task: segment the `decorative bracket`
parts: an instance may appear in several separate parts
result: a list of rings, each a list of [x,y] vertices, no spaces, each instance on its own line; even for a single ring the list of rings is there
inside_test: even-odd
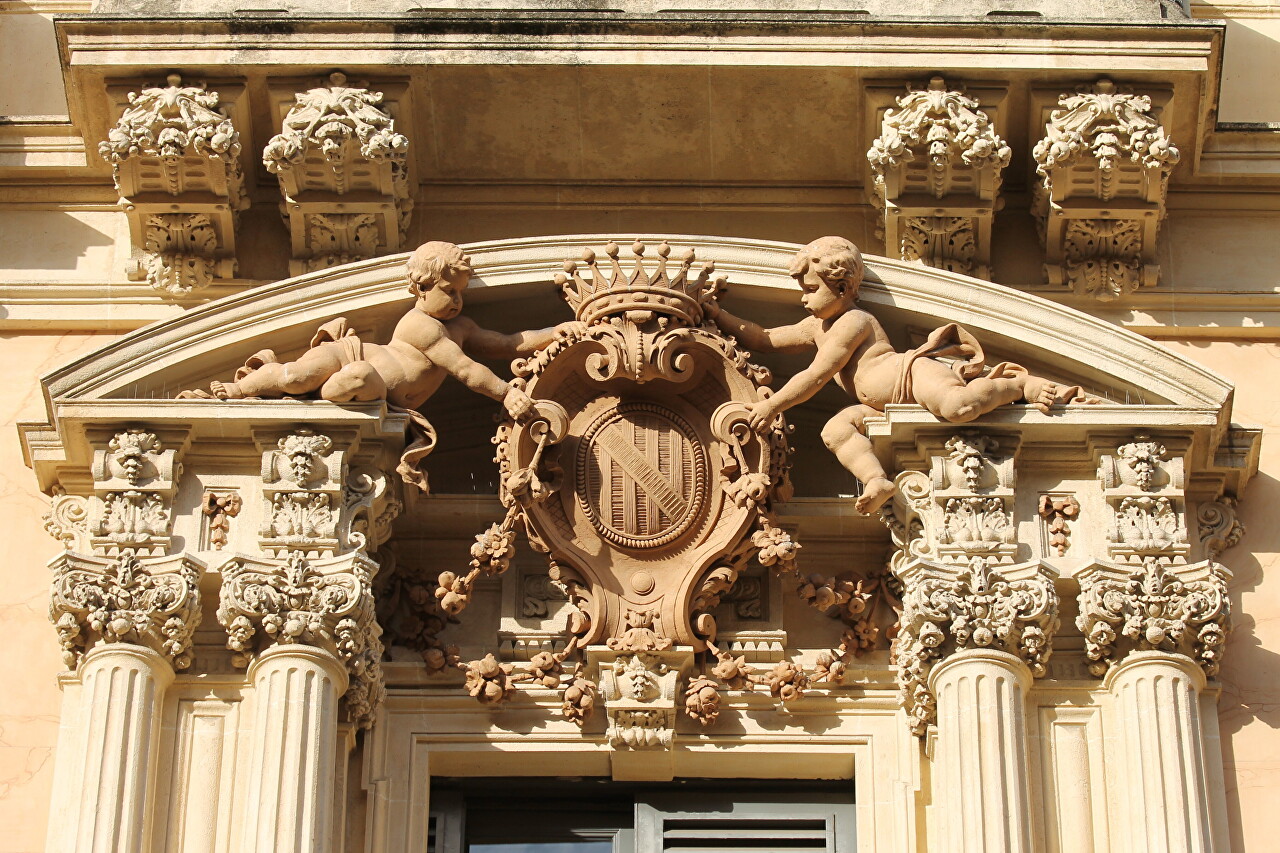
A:
[[[1159,122],[1159,112],[1149,95],[1138,95],[1106,79],[1074,94],[1061,94],[1044,127],[1044,136],[1033,149],[1039,181],[1034,190],[1033,207],[1046,251],[1045,275],[1050,284],[1070,287],[1074,292],[1108,302],[1157,283],[1156,248],[1159,224],[1164,215],[1169,175],[1181,156]]]
[[[262,155],[266,169],[279,177],[283,200],[282,210],[291,234],[293,257],[289,271],[295,275],[400,250],[405,240],[413,205],[408,177],[408,138],[395,130],[393,116],[381,107],[385,96],[362,85],[351,86],[342,72],[333,72],[328,81],[295,95],[282,118],[282,131],[269,141]]]
[[[238,212],[248,207],[239,158],[242,144],[223,95],[207,89],[206,84],[183,85],[180,75],[169,75],[165,85],[148,85],[127,94],[127,106],[104,142],[99,145],[99,154],[112,165],[114,180],[129,221],[136,259],[128,272],[131,279],[146,281],[153,287],[179,297],[210,285],[214,279],[233,278],[236,274],[234,229]]]
[[[907,93],[896,99],[897,109],[885,109],[877,137],[866,154],[872,171],[871,200],[881,212],[885,244],[888,255],[972,276],[990,278],[992,217],[1000,205],[1001,172],[1010,162],[1011,149],[995,131],[993,121],[977,99],[947,85],[941,77],[933,77],[925,88],[908,87]]]

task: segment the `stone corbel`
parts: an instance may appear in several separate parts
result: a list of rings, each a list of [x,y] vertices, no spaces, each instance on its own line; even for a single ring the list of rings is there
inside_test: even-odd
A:
[[[1164,215],[1169,175],[1181,155],[1159,122],[1159,109],[1151,96],[1136,94],[1105,79],[1081,91],[1060,95],[1043,128],[1044,135],[1032,150],[1038,177],[1032,204],[1046,251],[1045,274],[1049,284],[1070,287],[1076,293],[1108,302],[1157,283],[1159,273],[1156,252],[1159,225]]]
[[[694,656],[692,649],[685,647],[647,651],[621,651],[599,646],[588,648],[586,655],[589,672],[595,673],[608,718],[608,739],[612,749],[613,778],[620,780],[662,781],[674,778],[674,762],[673,745],[677,713],[683,705],[681,686],[684,674],[692,667]]]
[[[934,76],[924,88],[908,87],[907,93],[896,98],[896,108],[885,109],[877,129],[879,134],[867,153],[872,175],[870,198],[881,213],[887,255],[973,276],[990,278],[992,216],[1000,206],[1001,173],[1011,159],[1011,149],[996,132],[993,118],[976,98]]]
[[[180,480],[182,467],[178,460],[183,441],[181,437],[162,436],[145,428],[129,428],[108,437],[102,435],[94,452],[91,468],[94,495],[87,503],[88,540],[94,554],[110,556],[128,552],[144,555],[161,555],[168,552],[171,540],[173,500]]]
[[[1223,566],[1213,561],[1174,567],[1150,557],[1139,567],[1095,564],[1077,575],[1081,588],[1077,626],[1085,638],[1091,673],[1100,677],[1130,653],[1152,651],[1184,656],[1198,663],[1207,677],[1217,674],[1229,627],[1230,603],[1226,588],[1232,574]]]
[[[125,643],[146,646],[168,660],[176,671],[187,668],[192,662],[192,638],[200,619],[199,580],[205,564],[188,555],[144,559],[127,552],[116,557],[90,556],[64,551],[50,563],[53,577],[50,617],[59,634],[65,664],[73,669],[90,646],[102,643]]]
[[[285,654],[290,649],[308,647],[332,656],[342,663],[350,678],[344,695],[350,720],[364,726],[370,725],[385,693],[380,661],[382,657],[381,629],[376,620],[371,584],[378,565],[359,551],[336,557],[313,559],[294,549],[283,559],[269,560],[241,557],[224,566],[217,621],[228,631],[227,647],[234,653],[233,663],[247,667],[255,655],[269,647]]]
[[[393,104],[384,105],[384,93],[367,88],[367,84],[349,85],[345,75],[335,71],[327,81],[300,93],[273,90],[283,129],[268,142],[262,157],[267,170],[278,176],[283,197],[282,211],[291,234],[292,249],[291,274],[295,275],[400,250],[405,241],[413,204],[408,173],[408,138],[395,130]]]
[[[1052,650],[1051,644],[1058,627],[1058,596],[1055,590],[1056,570],[1039,561],[994,569],[978,558],[971,566],[945,565],[911,559],[898,573],[903,585],[903,606],[894,654],[902,700],[913,733],[923,736],[936,718],[937,702],[930,686],[929,674],[942,659],[965,650],[984,650],[1007,653],[1025,664],[1032,677],[1043,677]]]
[[[99,147],[99,154],[112,165],[114,181],[129,222],[134,252],[128,276],[135,280],[146,280],[152,287],[180,296],[236,275],[234,228],[238,212],[248,206],[240,162],[241,142],[231,111],[241,86],[229,86],[213,92],[203,83],[184,85],[180,75],[172,74],[164,85],[150,84],[126,93],[121,116]]]
[[[1186,518],[1184,457],[1174,441],[1138,434],[1131,440],[1117,445],[1114,452],[1099,455],[1098,475],[1109,516],[1106,538],[1107,559],[1123,565],[1141,565],[1152,558],[1166,565],[1186,564],[1190,549]]]

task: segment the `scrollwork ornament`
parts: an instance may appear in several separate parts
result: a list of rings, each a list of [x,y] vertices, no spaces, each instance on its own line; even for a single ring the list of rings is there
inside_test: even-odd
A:
[[[376,621],[371,583],[376,564],[358,551],[341,557],[312,560],[300,551],[291,551],[284,560],[263,561],[244,557],[225,566],[217,619],[228,632],[227,645],[237,666],[246,666],[260,645],[308,644],[334,654],[347,668],[350,678],[346,696],[348,717],[366,728],[383,697],[381,630]]]
[[[1033,677],[1044,677],[1051,652],[1051,640],[1058,627],[1058,598],[1051,578],[1034,563],[998,572],[989,568],[985,560],[976,557],[968,568],[944,568],[916,562],[906,572],[901,622],[893,657],[899,668],[899,688],[914,733],[921,736],[936,716],[936,703],[927,686],[929,672],[940,657],[959,650],[989,648],[1013,654],[1025,661]]]
[[[1169,568],[1156,558],[1148,558],[1140,570],[1130,572],[1117,567],[1097,566],[1081,576],[1080,612],[1076,624],[1084,635],[1091,673],[1100,677],[1129,651],[1155,650],[1184,655],[1198,662],[1208,676],[1217,675],[1229,625],[1230,603],[1227,591],[1228,571],[1218,563],[1208,562],[1188,567]]]
[[[1237,517],[1237,500],[1229,496],[1222,496],[1218,500],[1201,503],[1197,511],[1198,530],[1207,560],[1215,561],[1226,550],[1237,545],[1247,530]]]
[[[58,631],[67,667],[74,667],[91,642],[140,644],[151,648],[169,659],[176,670],[188,669],[192,661],[192,638],[199,619],[199,577],[203,565],[187,556],[143,560],[128,551],[113,560],[64,552],[52,564],[54,574],[50,616]]]

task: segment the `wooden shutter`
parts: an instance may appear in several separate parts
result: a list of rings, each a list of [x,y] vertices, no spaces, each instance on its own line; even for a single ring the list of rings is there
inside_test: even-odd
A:
[[[794,799],[685,796],[660,795],[638,799],[636,815],[636,853],[855,853],[854,809],[851,799],[842,801],[837,797],[798,796]]]

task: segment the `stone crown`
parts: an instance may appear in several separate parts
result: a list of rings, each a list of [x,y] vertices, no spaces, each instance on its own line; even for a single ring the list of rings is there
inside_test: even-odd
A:
[[[643,261],[647,246],[637,240],[632,246],[633,268],[628,274],[619,258],[621,248],[612,241],[604,249],[610,271],[602,272],[595,250],[584,248],[580,261],[566,260],[563,272],[556,274],[555,279],[577,319],[590,324],[613,317],[622,317],[633,323],[644,324],[657,315],[684,325],[695,326],[702,324],[704,303],[712,298],[723,277],[712,284],[713,262],[706,263],[693,279],[689,276],[696,256],[692,247],[678,255],[678,268],[670,261],[671,247],[664,241],[656,247],[657,267],[651,272],[646,269]],[[588,269],[590,278],[582,276]]]

